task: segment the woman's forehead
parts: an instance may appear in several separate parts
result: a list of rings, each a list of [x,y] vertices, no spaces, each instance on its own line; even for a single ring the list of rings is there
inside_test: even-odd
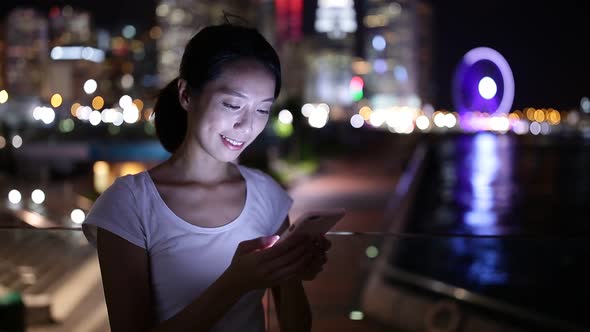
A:
[[[248,89],[243,90],[241,87],[236,88],[232,88],[225,85],[220,85],[216,90],[216,92],[241,98],[245,99],[250,97]],[[261,101],[266,101],[270,102],[274,101],[274,96],[270,96]]]
[[[254,76],[258,79],[264,77],[274,81],[274,77],[268,68],[261,63],[255,60],[249,59],[242,59],[231,62],[225,65],[221,71],[220,78],[224,78],[230,81],[235,81],[237,76],[242,76],[246,77],[250,76]]]
[[[219,77],[210,83],[211,92],[224,94],[242,98],[248,98],[253,95],[257,95],[257,97],[264,97],[264,99],[274,99],[275,80],[271,73],[267,71],[264,67],[240,67],[238,68],[229,68],[223,72]]]

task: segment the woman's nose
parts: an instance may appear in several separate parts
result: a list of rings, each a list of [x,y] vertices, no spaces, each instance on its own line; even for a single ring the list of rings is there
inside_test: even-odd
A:
[[[239,130],[245,133],[250,133],[252,130],[252,117],[249,110],[246,110],[238,117],[233,126],[235,130],[236,129]]]

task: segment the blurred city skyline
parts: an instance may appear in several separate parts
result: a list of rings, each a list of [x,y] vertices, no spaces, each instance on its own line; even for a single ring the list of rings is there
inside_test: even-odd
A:
[[[335,240],[326,277],[315,282],[309,292],[316,330],[383,331],[432,328],[467,331],[577,331],[590,328],[590,317],[585,312],[587,271],[590,199],[590,58],[583,52],[590,35],[589,10],[570,0],[555,2],[523,0],[126,0],[1,0],[0,5],[0,197],[0,231],[0,286],[0,308],[4,299],[22,299],[22,314],[10,316],[16,324],[34,326],[34,331],[109,331],[109,324],[96,253],[83,237],[81,227],[94,201],[120,177],[147,171],[170,157],[156,136],[154,105],[160,88],[178,75],[179,62],[188,39],[202,26],[224,22],[223,12],[237,13],[273,43],[283,64],[282,91],[260,136],[241,152],[238,163],[267,173],[288,190],[294,202],[289,220],[310,209],[344,207],[351,213],[329,235]],[[392,312],[401,303],[404,310]],[[6,321],[0,316],[0,331]]]
[[[514,74],[516,91],[513,108],[536,107],[552,107],[565,110],[579,107],[580,98],[590,95],[590,62],[583,52],[584,42],[590,34],[585,18],[590,16],[589,6],[571,1],[552,3],[525,1],[514,2],[505,0],[489,2],[479,1],[447,1],[429,0],[433,8],[432,39],[433,43],[432,82],[435,108],[452,108],[451,82],[454,71],[462,56],[473,47],[487,46],[498,50],[508,61]],[[33,7],[45,12],[54,6],[62,7],[66,5],[90,11],[95,27],[113,30],[131,24],[137,27],[138,32],[145,31],[157,24],[155,12],[157,1],[152,0],[146,1],[133,0],[116,3],[117,10],[113,11],[108,1],[46,1],[36,0],[14,1],[10,0],[0,3],[0,20],[4,21],[6,14],[12,9],[18,7]],[[310,33],[317,0],[304,0],[304,32]],[[362,2],[357,2],[356,6],[362,6]]]

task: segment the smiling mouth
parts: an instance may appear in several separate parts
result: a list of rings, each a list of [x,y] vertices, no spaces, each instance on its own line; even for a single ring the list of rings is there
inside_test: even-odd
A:
[[[224,135],[220,135],[225,146],[233,150],[237,150],[241,149],[244,145],[245,141],[240,141],[232,139]]]

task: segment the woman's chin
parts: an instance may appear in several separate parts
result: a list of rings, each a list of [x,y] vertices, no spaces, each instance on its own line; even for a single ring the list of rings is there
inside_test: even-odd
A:
[[[219,161],[222,162],[233,162],[237,161],[242,153],[242,150],[238,151],[233,151],[229,150],[231,151],[225,151],[222,153],[216,153],[213,157]]]

